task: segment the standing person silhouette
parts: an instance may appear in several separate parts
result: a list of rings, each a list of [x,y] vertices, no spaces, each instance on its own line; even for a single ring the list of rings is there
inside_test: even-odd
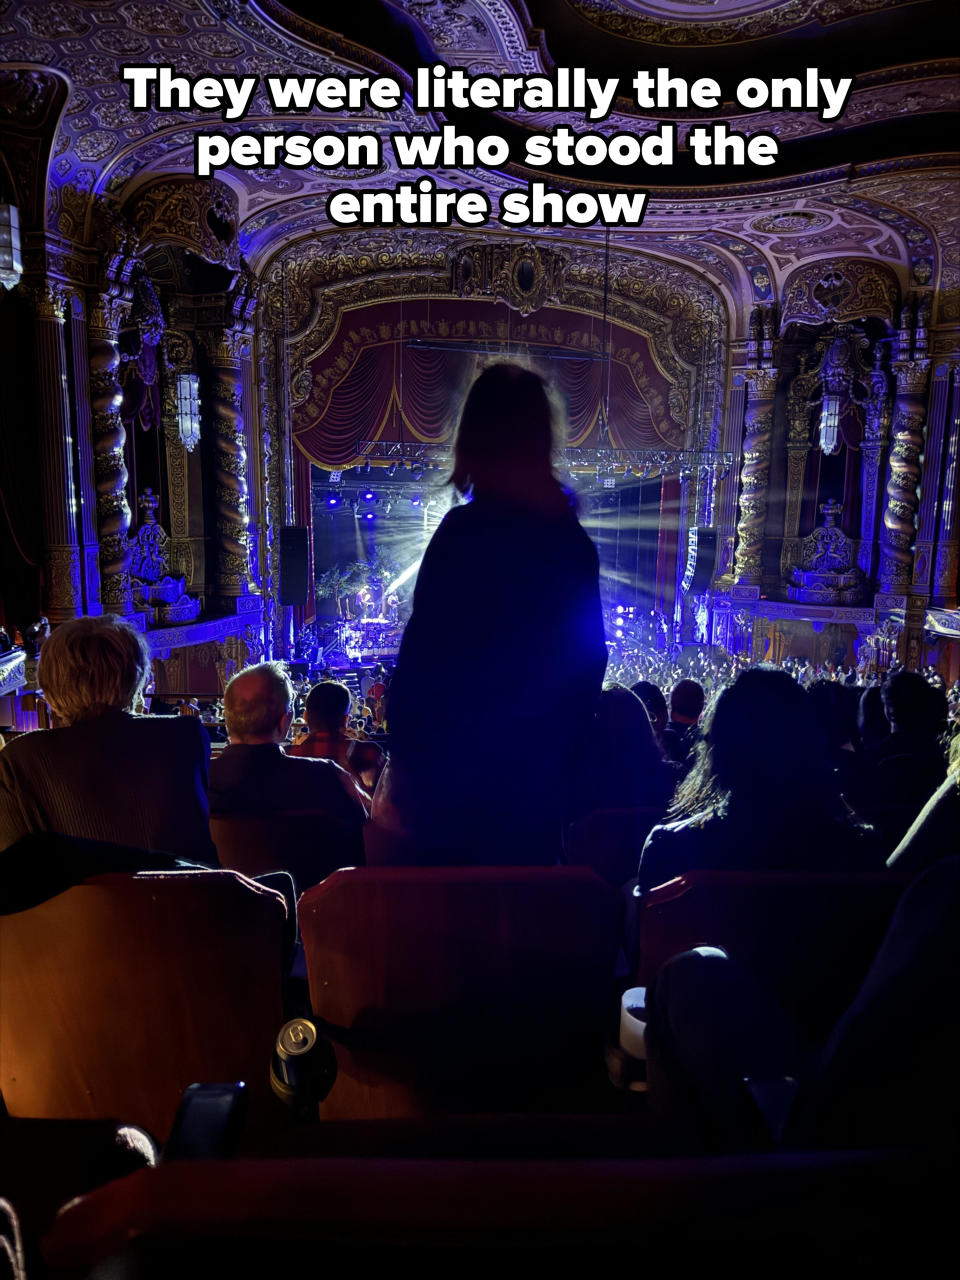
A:
[[[440,864],[553,864],[561,853],[561,827],[573,777],[593,718],[607,661],[596,549],[578,522],[574,501],[552,472],[553,416],[545,385],[537,374],[512,363],[489,366],[474,382],[464,406],[456,440],[451,483],[468,501],[450,510],[434,534],[420,566],[413,604],[388,696],[391,760],[376,796],[368,860]]]

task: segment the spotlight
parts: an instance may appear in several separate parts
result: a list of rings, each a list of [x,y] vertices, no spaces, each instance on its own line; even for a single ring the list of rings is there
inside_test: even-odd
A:
[[[375,518],[375,513],[371,512],[367,512],[364,514],[364,518],[368,521],[373,521]]]
[[[619,604],[616,608],[616,612],[619,614],[623,614],[625,610],[624,611],[624,606],[620,605]]]
[[[362,497],[364,501],[371,501],[375,500],[376,496],[374,492],[370,490],[363,491]]]
[[[420,507],[422,500],[420,495],[415,495],[411,497],[410,502],[412,507]]]
[[[624,633],[622,629],[618,629],[614,632],[617,638],[622,638]]]
[[[387,468],[386,473],[389,478],[393,478],[397,474],[398,464],[395,462],[391,462]]]
[[[415,462],[410,465],[410,476],[415,480],[420,480],[423,475],[423,465],[419,462]]]
[[[327,497],[327,505],[330,507],[339,507],[341,504],[341,500],[340,495],[332,494]]]

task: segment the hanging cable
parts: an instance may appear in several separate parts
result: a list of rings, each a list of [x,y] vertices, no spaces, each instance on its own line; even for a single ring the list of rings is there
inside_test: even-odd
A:
[[[610,248],[610,230],[607,226],[605,233],[603,310],[601,342],[601,368],[606,363],[606,388],[601,397],[601,411],[602,425],[609,444],[613,447],[613,439],[610,431],[609,412],[610,404],[611,370],[609,347],[608,308]]]

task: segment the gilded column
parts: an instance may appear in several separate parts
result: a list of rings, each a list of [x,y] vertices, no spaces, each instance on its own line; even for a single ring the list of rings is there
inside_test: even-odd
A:
[[[65,291],[57,284],[47,281],[32,289],[37,319],[37,352],[39,375],[41,473],[43,498],[42,507],[44,546],[45,608],[50,621],[57,622],[78,616],[83,612],[80,555],[77,530],[77,505],[73,460],[73,448],[64,326],[68,303]]]
[[[737,530],[738,539],[734,574],[739,585],[759,585],[762,575],[762,558],[768,499],[770,460],[772,437],[773,402],[778,374],[772,366],[744,371],[750,386],[747,401],[741,478],[740,517]]]
[[[105,611],[127,614],[133,610],[129,569],[131,551],[128,536],[132,516],[127,497],[128,475],[124,459],[125,431],[120,413],[122,390],[118,378],[120,359],[118,342],[120,322],[130,302],[114,293],[97,296],[91,307],[88,325],[89,339],[93,445],[100,555],[101,598]]]
[[[209,356],[210,370],[206,398],[214,431],[214,497],[217,516],[217,542],[216,585],[218,595],[228,598],[244,596],[251,593],[251,579],[249,559],[247,466],[242,401],[242,361],[250,349],[251,335],[246,328],[230,328],[199,336]]]
[[[864,434],[861,446],[861,498],[860,543],[858,551],[858,566],[866,580],[872,580],[877,572],[879,535],[883,494],[882,478],[884,474],[890,437],[891,407],[887,376],[880,366],[880,352],[878,347],[875,367],[869,379],[870,394],[864,405]]]
[[[958,603],[957,590],[958,567],[960,563],[960,521],[958,517],[960,505],[960,365],[953,367],[953,382],[952,395],[948,413],[947,440],[941,501],[939,511],[933,584],[933,602],[937,607],[956,608]]]
[[[784,538],[781,553],[781,573],[788,578],[799,554],[799,527],[807,460],[810,448],[810,421],[811,397],[817,381],[817,369],[810,370],[806,357],[800,356],[798,371],[791,384],[787,399],[787,429],[786,452],[787,468],[784,519]]]
[[[892,367],[897,383],[891,439],[879,576],[880,587],[884,590],[906,589],[912,582],[914,535],[919,502],[917,491],[921,476],[920,458],[924,441],[923,431],[925,418],[924,402],[929,366],[929,359],[895,360]]]

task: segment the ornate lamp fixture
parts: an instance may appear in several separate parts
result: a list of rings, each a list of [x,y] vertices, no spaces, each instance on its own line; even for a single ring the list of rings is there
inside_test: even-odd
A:
[[[196,373],[182,372],[176,375],[178,426],[180,439],[188,453],[192,452],[200,440],[199,378]]]
[[[11,204],[0,204],[0,282],[6,290],[12,289],[19,283],[23,269],[22,264],[18,207]]]

